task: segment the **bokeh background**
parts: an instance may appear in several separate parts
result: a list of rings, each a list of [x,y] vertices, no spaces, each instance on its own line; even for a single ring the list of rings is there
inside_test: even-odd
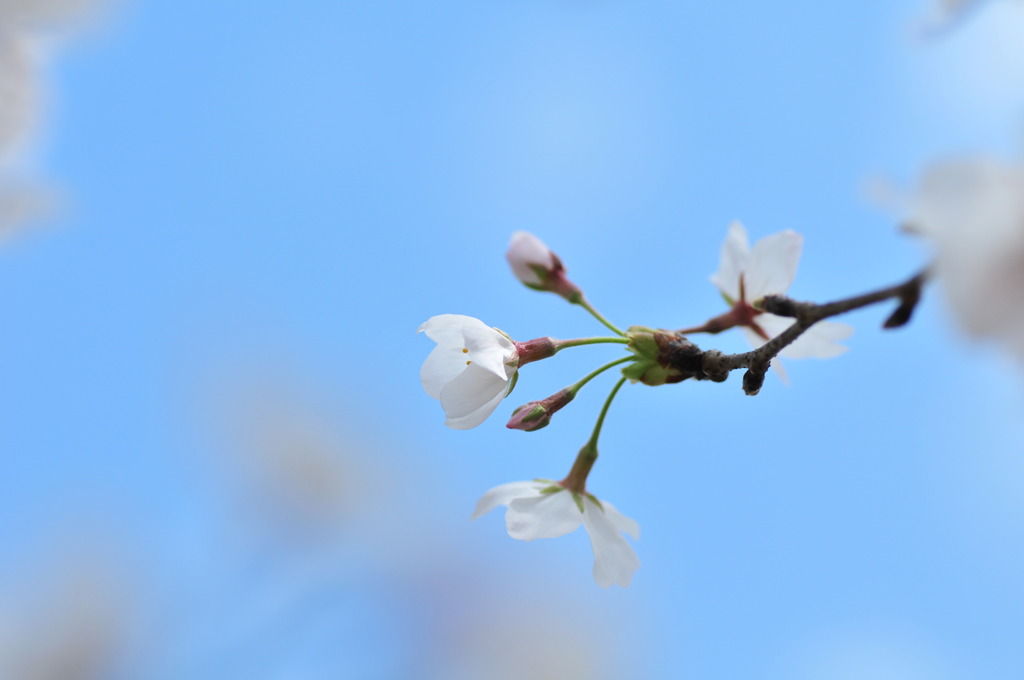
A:
[[[27,680],[261,678],[645,678],[890,679],[1015,678],[1024,676],[1024,437],[1020,369],[997,350],[962,339],[933,285],[909,328],[881,332],[887,309],[867,309],[844,318],[858,329],[840,359],[787,361],[790,386],[771,376],[759,397],[744,397],[738,382],[624,388],[607,421],[590,488],[641,523],[640,568],[630,588],[602,590],[591,579],[592,556],[585,533],[527,544],[508,538],[499,512],[471,523],[468,516],[483,491],[504,481],[565,475],[613,379],[596,380],[543,432],[509,432],[502,425],[516,404],[548,395],[618,354],[613,347],[582,347],[526,369],[513,396],[482,426],[466,433],[445,429],[441,407],[422,392],[417,373],[432,344],[414,331],[430,315],[453,312],[477,316],[520,339],[601,334],[601,326],[559,299],[521,288],[502,260],[512,230],[530,229],[556,250],[595,305],[618,324],[686,327],[724,310],[709,281],[728,222],[741,218],[755,238],[791,227],[807,237],[793,296],[824,301],[900,281],[928,262],[927,248],[898,232],[899,206],[929,161],[962,153],[1018,158],[1024,106],[1024,5],[993,0],[936,33],[922,34],[927,0],[733,2],[576,0],[221,2],[136,0],[31,25],[40,100],[15,168],[53,199],[8,234],[0,253],[0,676]],[[707,346],[739,351],[743,338],[726,333]]]

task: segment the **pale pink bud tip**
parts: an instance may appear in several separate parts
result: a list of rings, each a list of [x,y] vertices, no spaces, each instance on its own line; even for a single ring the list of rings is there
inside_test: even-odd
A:
[[[508,261],[516,277],[525,285],[535,290],[553,292],[572,302],[578,301],[582,296],[580,289],[566,278],[564,266],[559,257],[534,235],[524,231],[518,231],[513,234],[506,255]]]

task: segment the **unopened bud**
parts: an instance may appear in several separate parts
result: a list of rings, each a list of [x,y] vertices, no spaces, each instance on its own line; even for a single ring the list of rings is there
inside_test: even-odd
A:
[[[895,309],[893,313],[887,318],[883,325],[883,329],[893,329],[901,327],[909,323],[917,303],[906,304],[908,303],[903,303]]]
[[[558,256],[552,251],[537,237],[525,231],[517,231],[513,235],[506,253],[506,257],[515,275],[524,285],[535,290],[553,292],[574,303],[582,299],[582,291],[566,277],[565,268]]]
[[[920,299],[921,292],[920,287],[916,287],[909,290],[901,299],[901,303],[887,319],[883,324],[883,328],[888,329],[900,328],[909,322]]]
[[[567,388],[542,400],[529,402],[516,408],[506,427],[510,429],[517,429],[525,431],[533,431],[541,429],[550,424],[551,418],[556,412],[573,400],[575,392]]]
[[[743,376],[743,389],[746,394],[750,396],[756,396],[759,392],[765,380],[765,372],[761,371],[747,370]]]

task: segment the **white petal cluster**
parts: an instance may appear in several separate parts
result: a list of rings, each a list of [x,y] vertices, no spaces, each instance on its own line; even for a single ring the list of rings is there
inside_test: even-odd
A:
[[[515,345],[508,337],[476,318],[460,315],[447,314],[431,317],[419,327],[418,332],[423,332],[438,344],[422,365],[420,376],[423,386],[428,395],[439,400],[446,413],[446,425],[455,429],[470,429],[482,423],[495,409],[510,389],[510,382],[518,370],[519,358]]]
[[[913,202],[909,219],[910,228],[926,236],[936,246],[936,269],[952,308],[963,328],[975,337],[995,339],[1024,359],[1024,167],[989,159],[979,158],[946,161],[935,165],[926,171]]]
[[[570,533],[583,524],[589,535],[594,555],[593,575],[596,582],[604,588],[614,584],[624,587],[629,585],[633,574],[640,565],[637,555],[622,534],[627,534],[635,539],[639,539],[639,526],[636,521],[626,517],[607,501],[599,501],[589,494],[576,494],[549,480],[536,480],[508,483],[491,489],[481,497],[472,516],[474,520],[501,505],[507,506],[506,519],[507,531],[512,538],[529,541],[540,538],[553,538]]]
[[[785,293],[794,280],[802,250],[802,236],[791,229],[765,237],[751,247],[746,230],[740,222],[736,221],[730,225],[726,239],[722,247],[718,271],[709,278],[731,305],[755,303],[766,295]],[[852,334],[853,329],[846,324],[824,321],[814,325],[780,353],[783,357],[796,358],[810,357],[825,358],[834,357],[846,351],[846,347],[836,343]],[[762,312],[756,316],[756,325],[767,337],[762,336],[751,326],[741,326],[742,331],[752,346],[757,347],[786,330],[793,323],[792,319]]]

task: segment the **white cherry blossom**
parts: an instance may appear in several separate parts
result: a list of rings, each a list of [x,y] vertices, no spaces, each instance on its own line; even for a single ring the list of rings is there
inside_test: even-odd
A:
[[[423,386],[428,395],[439,400],[446,413],[446,425],[455,429],[470,429],[482,423],[493,411],[510,390],[512,380],[518,371],[519,356],[515,343],[503,334],[474,317],[446,314],[432,317],[419,327],[418,332],[423,332],[438,344],[422,365],[420,375]]]
[[[945,161],[934,165],[926,171],[918,191],[911,203],[909,225],[911,230],[922,234],[935,244],[936,251],[936,270],[952,309],[964,329],[974,337],[995,339],[1024,359],[1024,166],[1008,164],[991,159],[976,158]]]
[[[793,323],[792,319],[764,312],[756,308],[756,303],[766,295],[785,294],[795,277],[802,249],[803,236],[789,229],[760,239],[751,249],[746,230],[740,222],[735,221],[731,224],[721,251],[719,270],[709,278],[733,309],[730,320],[733,325],[738,325],[752,346],[758,347],[787,329]],[[840,323],[823,321],[814,325],[780,352],[780,356],[791,358],[815,357],[828,358],[844,353],[847,348],[836,342],[852,335],[853,327]]]
[[[614,584],[624,587],[629,585],[633,574],[640,565],[637,555],[622,534],[628,534],[635,539],[639,539],[639,526],[636,521],[626,517],[607,501],[599,501],[589,493],[575,493],[550,480],[535,480],[503,484],[486,492],[478,502],[472,517],[474,520],[501,505],[509,507],[506,513],[506,528],[512,538],[529,541],[539,538],[553,538],[570,533],[583,524],[589,536],[594,554],[593,576],[599,586],[608,587]]]

